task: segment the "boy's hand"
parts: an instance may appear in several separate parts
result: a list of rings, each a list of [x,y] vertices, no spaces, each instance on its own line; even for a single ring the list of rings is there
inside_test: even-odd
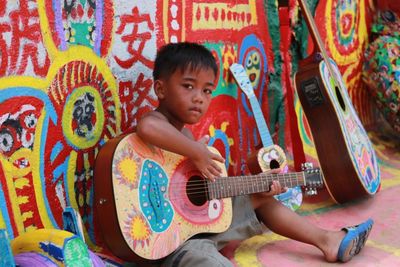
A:
[[[267,192],[263,192],[250,195],[251,201],[252,199],[253,207],[256,209],[264,205],[265,201],[269,201],[274,196],[283,193],[287,191],[287,187],[282,187],[278,180],[274,180],[270,186],[270,190]],[[273,169],[269,171],[265,172],[268,173],[281,173],[283,169],[279,168],[277,169]]]
[[[286,187],[282,187],[279,181],[275,180],[274,180],[270,186],[270,190],[267,192],[257,193],[262,197],[268,197],[280,194],[286,192],[288,188]],[[278,169],[273,169],[269,171],[265,172],[266,173],[273,173],[277,174],[282,172],[282,169],[280,168],[276,168]]]
[[[209,136],[207,134],[197,141],[198,147],[197,152],[195,156],[191,158],[193,162],[197,168],[204,176],[210,180],[214,181],[218,177],[222,176],[222,168],[214,161],[218,161],[224,163],[225,161],[223,157],[217,154],[213,153],[208,149],[206,144],[209,140]]]
[[[270,191],[266,193],[269,194],[273,195],[272,196],[280,194],[285,192],[289,189],[286,187],[282,187],[279,181],[276,180],[275,179],[270,187]],[[283,169],[281,168],[275,168],[277,169],[272,169],[266,173],[278,174],[283,172]]]

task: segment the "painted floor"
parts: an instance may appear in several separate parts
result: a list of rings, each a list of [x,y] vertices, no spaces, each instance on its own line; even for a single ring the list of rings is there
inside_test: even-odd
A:
[[[400,142],[385,138],[376,134],[370,134],[380,162],[381,174],[381,189],[374,197],[343,205],[338,205],[333,202],[325,190],[318,195],[318,199],[305,199],[301,207],[298,211],[312,222],[326,229],[339,229],[347,225],[353,225],[363,221],[368,218],[372,218],[375,222],[366,245],[359,255],[353,258],[346,266],[360,266],[364,267],[371,266],[400,266],[400,238],[399,234],[400,228]],[[237,267],[260,266],[278,267],[293,266],[305,266],[309,267],[324,266],[344,266],[340,263],[326,263],[321,252],[312,246],[291,240],[267,231],[263,234],[240,242],[232,243],[222,251]]]

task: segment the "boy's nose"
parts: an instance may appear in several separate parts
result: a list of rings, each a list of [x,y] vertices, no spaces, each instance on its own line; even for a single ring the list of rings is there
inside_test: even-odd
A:
[[[203,102],[203,95],[202,90],[194,90],[193,99],[194,102]]]

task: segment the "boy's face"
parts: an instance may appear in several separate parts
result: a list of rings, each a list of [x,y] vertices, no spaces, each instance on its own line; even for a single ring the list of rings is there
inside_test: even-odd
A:
[[[212,69],[198,68],[194,70],[187,69],[182,72],[179,68],[169,77],[155,81],[154,88],[159,100],[159,106],[157,110],[165,115],[169,120],[173,124],[177,127],[182,127],[186,124],[192,124],[197,123],[206,112],[210,104],[212,97],[212,92],[215,88],[215,76]]]

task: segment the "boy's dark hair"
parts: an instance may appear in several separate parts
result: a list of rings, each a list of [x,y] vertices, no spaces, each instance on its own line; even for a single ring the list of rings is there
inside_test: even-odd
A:
[[[172,43],[162,46],[157,53],[154,65],[153,74],[153,79],[157,80],[161,78],[169,77],[171,75],[178,69],[182,71],[189,67],[191,70],[211,68],[216,76],[218,71],[218,68],[214,57],[210,51],[202,45],[196,43],[186,42],[182,42],[178,43]]]

